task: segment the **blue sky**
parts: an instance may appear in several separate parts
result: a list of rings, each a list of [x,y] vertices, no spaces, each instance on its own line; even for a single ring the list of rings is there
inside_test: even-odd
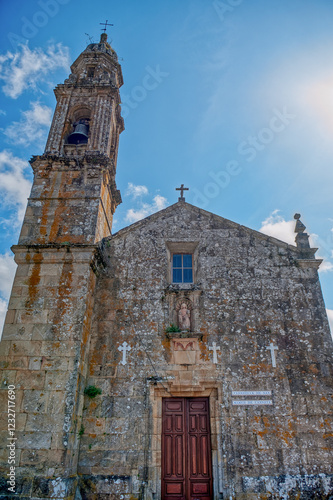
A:
[[[187,201],[239,223],[293,243],[294,212],[299,212],[311,236],[312,245],[319,248],[317,256],[324,258],[320,275],[326,306],[333,322],[333,213],[332,209],[333,153],[333,3],[328,0],[224,0],[146,0],[142,1],[84,0],[14,0],[0,4],[0,323],[3,317],[15,268],[9,247],[17,241],[32,178],[28,158],[43,152],[55,104],[53,88],[67,77],[70,63],[84,50],[89,40],[98,41],[101,32],[99,23],[107,20],[115,25],[107,30],[121,63],[125,82],[121,90],[125,128],[120,140],[117,180],[124,201],[115,214],[114,231],[177,201],[176,187],[183,183],[191,189],[186,194]]]

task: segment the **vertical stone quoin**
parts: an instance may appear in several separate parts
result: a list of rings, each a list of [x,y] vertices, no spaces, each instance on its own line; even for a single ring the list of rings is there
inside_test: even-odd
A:
[[[2,421],[6,423],[8,386],[15,386],[16,436],[15,447],[16,497],[53,498],[73,498],[76,487],[76,476],[88,348],[96,278],[103,261],[100,246],[102,239],[111,235],[113,213],[122,200],[115,181],[119,136],[125,127],[120,112],[119,89],[123,83],[121,68],[116,54],[107,41],[107,35],[103,34],[99,43],[90,44],[72,65],[69,78],[55,88],[57,103],[44,154],[31,158],[34,180],[18,244],[13,247],[17,268],[0,347],[2,374]],[[2,456],[1,469],[3,494],[8,495],[8,433],[6,427],[1,433]]]

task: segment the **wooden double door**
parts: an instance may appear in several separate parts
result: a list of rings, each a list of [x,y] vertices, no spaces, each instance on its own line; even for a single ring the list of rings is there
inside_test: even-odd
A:
[[[209,409],[209,398],[163,398],[162,405],[162,500],[209,500],[213,499],[212,482],[211,443]]]

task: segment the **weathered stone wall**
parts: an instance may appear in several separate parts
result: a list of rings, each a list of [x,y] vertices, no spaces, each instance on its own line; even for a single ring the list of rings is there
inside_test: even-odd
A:
[[[24,246],[15,249],[15,258],[18,265],[0,347],[2,416],[1,441],[1,498],[8,498],[10,494],[7,483],[8,463],[8,419],[7,410],[8,386],[15,385],[15,443],[16,489],[12,496],[21,496],[25,498],[71,498],[75,492],[78,448],[78,433],[81,425],[80,416],[82,412],[87,349],[94,298],[95,275],[90,266],[95,247],[75,248],[31,248],[28,252]]]
[[[214,482],[214,498],[321,498],[333,496],[332,471],[333,465],[332,394],[332,343],[314,260],[299,260],[300,254],[296,248],[181,202],[167,209],[121,231],[105,241],[104,253],[107,267],[98,279],[86,384],[101,388],[102,394],[92,399],[86,397],[79,457],[80,491],[83,498],[160,498],[161,438],[161,397],[178,396],[210,396]],[[195,309],[195,331],[191,333],[195,352],[187,362],[174,353],[174,334],[166,335],[165,329],[175,318],[175,305],[180,298],[192,301]],[[194,285],[173,286],[169,283],[170,248],[196,248],[196,277]],[[272,399],[272,405],[237,406],[233,400],[255,400]],[[271,391],[271,396],[233,396],[231,391]],[[130,346],[126,365],[121,364],[122,354],[118,348],[126,341]],[[213,363],[212,342],[219,347],[217,364]],[[266,348],[275,345],[276,367],[272,366],[271,352]]]
[[[111,234],[112,220],[115,209],[121,200],[119,192],[114,182],[115,170],[110,159],[101,154],[82,151],[80,157],[53,157],[49,155],[38,156],[33,159],[32,164],[34,171],[34,182],[28,204],[18,244],[30,245],[54,243],[59,244],[94,244],[100,241],[104,237]]]

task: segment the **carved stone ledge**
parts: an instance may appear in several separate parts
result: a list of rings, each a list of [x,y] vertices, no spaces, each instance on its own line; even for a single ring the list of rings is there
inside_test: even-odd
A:
[[[166,332],[166,337],[169,339],[181,339],[196,338],[200,340],[202,340],[203,334],[199,332],[183,331],[179,332]]]
[[[71,169],[79,170],[86,166],[98,169],[105,168],[115,175],[114,159],[98,151],[91,151],[86,149],[87,145],[81,145],[77,148],[73,145],[65,145],[65,154],[64,155],[53,152],[47,152],[42,155],[32,156],[30,163],[34,171],[39,167],[53,169],[61,169],[64,167],[71,167]]]
[[[303,268],[314,268],[319,269],[319,267],[323,261],[323,259],[297,259],[297,263],[298,267]]]
[[[201,284],[197,283],[193,284],[194,283],[190,283],[188,284],[179,284],[181,285],[175,284],[171,284],[167,285],[165,289],[164,288],[165,295],[170,294],[180,294],[188,292],[197,292],[202,293],[202,291]]]

